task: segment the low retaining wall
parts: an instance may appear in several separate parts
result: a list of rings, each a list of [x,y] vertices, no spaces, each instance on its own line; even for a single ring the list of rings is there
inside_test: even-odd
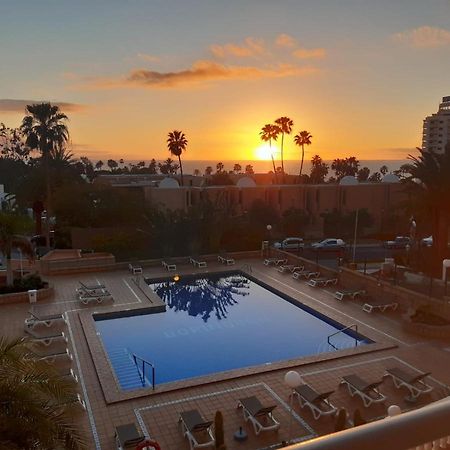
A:
[[[402,322],[402,327],[404,330],[412,333],[418,335],[431,338],[450,338],[450,325],[437,326],[435,325],[430,325],[422,323],[413,322],[409,320],[405,319]]]
[[[24,290],[24,292],[13,293],[3,294],[0,295],[0,304],[26,303],[29,303],[29,299],[28,292]],[[37,292],[37,301],[45,300],[54,294],[54,290],[52,286],[47,288],[39,289]]]

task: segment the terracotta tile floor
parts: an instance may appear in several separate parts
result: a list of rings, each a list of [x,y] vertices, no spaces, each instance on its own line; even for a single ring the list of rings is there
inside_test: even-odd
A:
[[[52,331],[64,330],[69,337],[69,348],[74,360],[62,359],[55,363],[59,368],[72,367],[79,377],[79,390],[87,405],[87,411],[78,415],[77,419],[85,433],[89,449],[113,449],[114,426],[134,422],[153,438],[157,439],[164,450],[189,449],[187,440],[183,438],[178,423],[179,412],[197,408],[207,420],[212,420],[216,411],[221,410],[224,416],[225,438],[229,449],[255,449],[264,448],[287,440],[290,419],[289,408],[289,390],[283,382],[286,368],[256,374],[246,371],[244,375],[212,383],[164,392],[149,392],[139,398],[113,403],[106,402],[79,317],[79,311],[102,312],[148,305],[148,300],[133,285],[130,274],[124,271],[47,277],[55,289],[55,297],[32,306],[41,314],[52,312],[68,312],[68,326],[51,327]],[[398,313],[380,314],[365,314],[357,302],[339,302],[334,299],[331,290],[313,288],[263,265],[261,260],[237,261],[234,268],[238,269],[245,264],[251,264],[252,275],[346,326],[357,323],[359,332],[378,342],[392,344],[397,347],[363,354],[348,354],[341,358],[304,364],[300,361],[295,368],[307,382],[318,390],[335,390],[330,399],[337,408],[345,407],[351,415],[358,408],[368,421],[385,416],[387,405],[397,404],[404,410],[415,408],[445,396],[445,385],[450,385],[450,352],[444,350],[450,343],[435,341],[426,342],[401,330]],[[381,379],[386,368],[399,366],[412,371],[432,371],[433,392],[412,406],[405,401],[407,391],[395,389],[387,378],[379,388],[388,398],[386,403],[365,408],[359,398],[350,397],[345,387],[339,385],[342,376],[355,373],[370,381]],[[257,395],[263,403],[276,404],[274,415],[281,423],[280,431],[263,433],[257,437],[249,424],[244,422],[241,411],[236,409],[238,398]],[[307,438],[312,434],[322,435],[333,431],[334,419],[326,417],[316,421],[308,409],[300,409],[298,402],[294,401],[291,436],[298,441]],[[75,298],[75,291],[79,280],[86,283],[101,282],[107,285],[116,300],[113,304],[81,306]],[[23,336],[23,322],[30,308],[29,304],[1,305],[0,324],[4,335]],[[233,440],[233,434],[241,425],[248,434],[248,440],[241,444]],[[158,267],[143,270],[146,276],[168,275]],[[208,268],[195,271],[202,272],[230,269],[211,263]],[[192,267],[180,267],[180,274],[192,272]],[[65,348],[62,343],[50,349]],[[49,328],[41,327],[41,332],[47,332]],[[50,350],[43,346],[42,351]]]

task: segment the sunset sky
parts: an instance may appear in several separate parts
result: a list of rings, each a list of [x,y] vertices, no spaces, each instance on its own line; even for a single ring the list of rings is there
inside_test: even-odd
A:
[[[421,145],[422,119],[436,111],[442,96],[450,95],[450,0],[130,0],[24,1],[1,1],[0,121],[11,127],[19,125],[27,102],[46,100],[62,104],[62,108],[68,115],[73,151],[95,160],[108,158],[141,159],[167,159],[166,139],[167,131],[182,129],[190,142],[184,159],[199,160],[248,160],[264,155],[258,150],[260,128],[280,116],[290,116],[294,121],[294,132],[307,129],[313,136],[313,145],[307,150],[306,159],[317,153],[325,159],[355,155],[361,159],[402,159],[415,147]],[[289,137],[285,159],[297,159],[299,152]]]

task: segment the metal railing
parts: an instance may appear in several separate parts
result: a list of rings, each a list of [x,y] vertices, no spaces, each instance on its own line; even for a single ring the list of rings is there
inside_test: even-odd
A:
[[[331,343],[330,338],[331,338],[350,329],[354,329],[357,334],[358,330],[357,324],[353,324],[339,330],[336,332],[331,334],[327,337],[327,341],[329,345],[333,347],[335,350],[339,350],[335,345]],[[355,337],[355,348],[358,344],[358,340],[356,336]]]
[[[247,264],[242,265],[240,269],[242,271],[247,271],[248,273],[252,273],[252,269],[251,265],[247,263]]]
[[[145,370],[147,365],[151,367],[152,380],[151,381],[152,388],[154,391],[155,387],[155,365],[146,360],[140,357],[133,353],[132,354],[133,360],[138,370],[143,386],[145,386],[147,381],[146,372]],[[138,365],[142,364],[142,370],[141,372]]]

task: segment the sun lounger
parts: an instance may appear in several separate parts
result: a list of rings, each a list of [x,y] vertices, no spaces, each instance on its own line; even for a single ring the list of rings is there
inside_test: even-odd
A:
[[[131,263],[127,266],[129,267],[129,271],[134,275],[142,274],[143,272],[143,270],[141,266],[139,265],[135,265]]]
[[[279,265],[277,270],[281,273],[290,272],[290,273],[299,272],[303,270],[304,268],[303,266],[299,266],[293,265],[287,264],[289,265],[281,264],[283,265]]]
[[[118,450],[135,449],[137,445],[145,440],[145,436],[139,433],[134,423],[124,425],[116,426],[115,429],[115,435],[116,449]]]
[[[198,448],[215,447],[215,439],[212,433],[212,421],[205,421],[197,409],[180,413],[179,422],[181,423],[183,435],[188,439],[191,450]]]
[[[263,261],[264,265],[268,266],[273,265],[277,266],[280,265],[287,264],[288,260],[287,259],[273,258],[268,258]]]
[[[382,384],[383,380],[375,382],[370,383],[365,381],[355,374],[353,374],[346,376],[342,377],[342,380],[340,384],[346,384],[349,392],[352,397],[358,395],[363,401],[364,406],[367,407],[374,403],[378,403],[386,401],[386,396],[381,393],[378,389],[378,386]]]
[[[189,262],[195,267],[202,268],[207,267],[207,262],[203,260],[196,256],[191,256],[193,257],[189,257]]]
[[[363,311],[370,313],[375,310],[376,311],[377,310],[381,312],[385,312],[388,309],[392,309],[392,312],[396,310],[398,306],[398,303],[393,301],[385,300],[381,300],[369,299],[371,300],[366,300],[366,302],[363,306]]]
[[[295,272],[293,274],[293,278],[298,279],[304,278],[307,279],[316,278],[320,276],[320,272],[316,271],[302,270],[303,271]]]
[[[79,282],[79,283],[84,290],[89,291],[101,290],[106,289],[106,287],[105,285],[100,283],[89,285],[85,284],[80,281]]]
[[[63,358],[67,358],[71,360],[73,360],[73,358],[68,349],[67,348],[64,350],[48,354],[43,354],[37,353],[31,350],[28,350],[32,358],[49,363],[50,364],[54,363],[57,359]]]
[[[354,300],[354,299],[358,297],[366,295],[366,291],[362,289],[357,289],[355,290],[339,290],[335,292],[334,297],[338,300],[343,300],[347,297],[348,297]]]
[[[410,401],[415,401],[420,395],[431,392],[433,389],[433,387],[425,383],[424,379],[432,373],[425,373],[413,374],[409,373],[398,367],[393,367],[395,368],[386,369],[386,377],[391,377],[393,381],[396,388],[406,387],[409,391],[411,395],[406,399]]]
[[[168,262],[164,260],[162,262],[162,266],[168,271],[176,271],[177,269],[177,268],[176,264],[170,262],[170,261]]]
[[[241,407],[242,409],[245,421],[250,420],[254,428],[255,434],[258,435],[262,431],[278,430],[280,424],[274,417],[272,412],[276,407],[276,405],[267,406],[263,406],[257,397],[251,395],[251,397],[240,399],[238,404],[238,408]]]
[[[299,386],[295,388],[293,394],[298,398],[301,409],[306,406],[309,407],[313,415],[314,419],[318,419],[322,416],[334,414],[337,412],[337,408],[333,405],[332,405],[328,399],[335,391],[331,391],[323,393],[319,393],[309,385],[305,384]]]
[[[25,319],[25,329],[29,330],[33,328],[38,325],[44,325],[48,328],[57,323],[60,322],[66,323],[66,319],[65,315],[60,313],[56,314],[39,315],[35,312],[29,311],[30,317]]]
[[[29,334],[31,337],[29,342],[38,343],[46,346],[50,346],[53,342],[54,343],[58,341],[63,341],[67,343],[68,339],[67,338],[63,332],[59,333],[55,333],[50,335],[41,335],[37,334],[31,329],[25,328],[25,332]]]
[[[218,255],[218,262],[219,262],[226,265],[234,265],[235,263],[235,259],[229,256],[225,253],[222,253]]]
[[[338,279],[336,278],[330,278],[332,279],[326,278],[313,278],[309,280],[307,284],[312,287],[325,287],[329,285],[336,284],[337,284]]]
[[[68,380],[66,381],[71,381],[75,383],[78,383],[78,377],[72,368],[68,368],[66,369],[60,373],[61,378]]]
[[[79,293],[78,296],[79,301],[83,304],[86,305],[93,302],[100,304],[105,300],[110,301],[108,300],[115,301],[110,293],[93,294],[89,293]]]

